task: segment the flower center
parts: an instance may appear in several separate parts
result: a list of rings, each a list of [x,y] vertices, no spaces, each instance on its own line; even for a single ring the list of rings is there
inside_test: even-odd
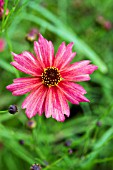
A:
[[[53,67],[46,67],[48,68],[44,69],[44,73],[43,71],[41,78],[42,76],[42,80],[43,84],[50,87],[51,86],[55,86],[60,82],[62,78],[61,79],[60,73],[58,69],[59,68]]]

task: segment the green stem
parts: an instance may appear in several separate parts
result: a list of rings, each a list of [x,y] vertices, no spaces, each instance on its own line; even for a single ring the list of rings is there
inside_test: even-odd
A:
[[[7,110],[3,111],[0,111],[0,113],[7,113],[9,111]]]

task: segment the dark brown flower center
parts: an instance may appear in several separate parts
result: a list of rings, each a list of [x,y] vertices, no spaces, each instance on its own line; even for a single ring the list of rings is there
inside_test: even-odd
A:
[[[43,71],[41,78],[42,76],[42,80],[43,84],[50,87],[51,86],[55,86],[60,82],[62,78],[61,79],[60,73],[58,69],[59,68],[53,67],[46,67],[48,68],[44,69],[44,73]]]

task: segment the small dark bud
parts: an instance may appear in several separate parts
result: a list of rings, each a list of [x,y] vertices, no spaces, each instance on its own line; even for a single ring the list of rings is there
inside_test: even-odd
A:
[[[72,145],[70,144],[73,143],[69,140],[65,141],[64,145],[68,147]]]
[[[16,114],[14,113],[18,112],[17,106],[15,105],[10,105],[8,109],[8,112],[12,114]]]
[[[68,150],[69,155],[72,155],[73,154],[73,150],[71,149]]]
[[[36,164],[33,164],[30,168],[30,170],[41,170],[42,169],[40,165],[35,163]]]
[[[30,31],[26,36],[26,40],[30,42],[31,42],[35,41],[39,32],[37,29],[34,28],[31,30]]]
[[[24,140],[20,139],[19,142],[20,145],[24,145]]]
[[[102,122],[99,121],[96,123],[98,127],[101,127],[102,126]]]
[[[27,127],[30,129],[32,129],[36,127],[36,121],[32,120],[29,120],[27,123]]]

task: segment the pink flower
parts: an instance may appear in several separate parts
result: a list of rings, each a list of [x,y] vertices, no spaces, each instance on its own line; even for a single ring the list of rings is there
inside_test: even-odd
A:
[[[2,39],[0,39],[0,52],[4,51],[5,45],[5,41]]]
[[[3,7],[4,3],[4,0],[0,0],[0,8]]]
[[[37,114],[41,115],[44,111],[46,118],[52,117],[58,121],[65,121],[65,115],[69,118],[70,110],[68,105],[67,100],[74,104],[79,104],[79,102],[89,102],[89,100],[83,95],[87,93],[81,85],[77,84],[77,82],[90,80],[89,74],[93,73],[97,68],[97,66],[91,65],[89,60],[80,61],[73,64],[69,64],[76,54],[76,53],[72,51],[73,42],[67,45],[63,42],[60,46],[55,56],[54,55],[54,48],[52,42],[46,40],[40,33],[38,42],[34,42],[34,49],[36,57],[31,53],[26,51],[20,54],[12,53],[15,61],[11,63],[15,68],[27,74],[31,74],[31,77],[21,78],[14,79],[14,83],[7,86],[7,89],[11,91],[14,96],[22,95],[28,92],[31,92],[24,101],[21,108],[26,109],[26,114],[30,119]]]

